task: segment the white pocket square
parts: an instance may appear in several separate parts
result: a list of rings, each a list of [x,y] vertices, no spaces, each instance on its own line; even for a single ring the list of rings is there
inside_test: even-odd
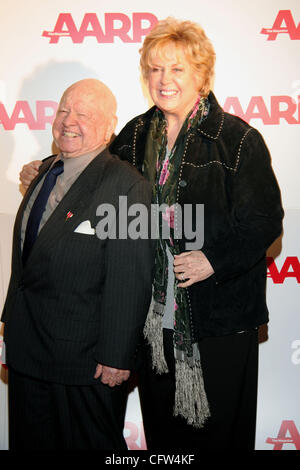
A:
[[[89,220],[86,220],[79,224],[77,228],[74,231],[74,232],[79,233],[90,235],[95,235],[95,229],[91,227],[91,224]]]

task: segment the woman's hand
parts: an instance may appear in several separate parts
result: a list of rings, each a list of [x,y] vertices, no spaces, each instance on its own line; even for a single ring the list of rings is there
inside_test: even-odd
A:
[[[37,160],[36,160],[24,165],[19,175],[20,180],[24,188],[27,189],[31,182],[37,175],[38,174],[38,170],[42,162],[43,161]]]
[[[186,252],[174,256],[174,272],[177,279],[182,282],[178,283],[178,287],[182,287],[183,288],[188,287],[197,282],[202,281],[206,279],[212,275],[215,272],[210,263],[202,251],[192,251]]]

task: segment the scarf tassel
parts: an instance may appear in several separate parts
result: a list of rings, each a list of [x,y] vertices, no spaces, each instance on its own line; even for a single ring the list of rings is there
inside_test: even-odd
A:
[[[162,317],[160,313],[155,311],[154,305],[152,301],[148,315],[145,323],[144,330],[144,335],[148,342],[151,348],[152,358],[152,368],[155,369],[158,374],[167,373],[168,369],[165,359],[164,355],[164,351],[162,329]]]
[[[201,428],[210,415],[209,406],[205,390],[201,364],[200,360],[195,360],[193,366],[184,360],[175,359],[176,378],[175,404],[174,407],[174,416],[181,416],[186,419],[187,423],[197,428]],[[152,360],[152,367],[158,374],[167,373],[168,369],[164,354],[162,327],[162,317],[159,304],[152,302],[146,321],[144,328],[144,335],[148,342],[151,348]]]
[[[187,423],[197,428],[202,428],[210,414],[209,407],[204,385],[201,364],[198,360],[192,367],[185,361],[176,360],[176,389],[175,396],[174,417],[179,415],[186,419]]]

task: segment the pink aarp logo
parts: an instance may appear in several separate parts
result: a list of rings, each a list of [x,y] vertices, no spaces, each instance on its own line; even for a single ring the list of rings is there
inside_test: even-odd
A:
[[[147,450],[144,432],[143,423],[139,423],[139,427],[136,423],[127,421],[125,422],[124,431],[124,436],[129,450]]]
[[[280,10],[273,24],[272,28],[262,28],[260,33],[268,36],[267,41],[273,41],[277,39],[278,34],[288,34],[291,40],[300,40],[300,23],[296,26],[294,19],[292,15],[291,10]]]
[[[234,114],[249,123],[253,120],[257,119],[261,119],[264,125],[278,125],[283,121],[289,124],[295,125],[300,125],[300,96],[294,97],[286,95],[282,95],[278,96],[270,96],[266,102],[263,96],[252,96],[244,110],[238,97],[231,96],[226,98],[223,108],[227,112]]]
[[[271,438],[267,438],[266,443],[274,446],[272,450],[283,450],[283,446],[286,444],[294,445],[295,450],[300,450],[300,435],[294,421],[290,420],[284,420],[281,424],[277,437]]]
[[[11,112],[7,110],[4,104],[0,102],[0,126],[1,124],[6,131],[14,130],[17,124],[26,124],[30,130],[46,130],[46,124],[52,125],[54,119],[57,111],[58,103],[50,100],[39,100],[35,102],[35,110],[31,109],[29,102],[24,100],[21,100],[16,102]]]
[[[69,37],[74,44],[82,43],[86,37],[94,37],[98,43],[114,43],[116,38],[125,43],[140,43],[145,35],[146,36],[157,22],[158,20],[154,14],[146,12],[137,12],[132,14],[132,18],[123,13],[105,13],[103,22],[100,21],[96,13],[86,13],[83,18],[79,27],[77,27],[71,13],[60,13],[54,27],[53,31],[43,31],[42,36],[50,39],[50,44],[57,44],[61,38]]]
[[[300,262],[297,256],[288,256],[281,267],[277,266],[277,261],[275,261],[273,257],[267,257],[267,266],[268,270],[267,273],[267,277],[272,279],[275,284],[283,284],[287,278],[291,278],[295,279],[298,284],[300,283]]]

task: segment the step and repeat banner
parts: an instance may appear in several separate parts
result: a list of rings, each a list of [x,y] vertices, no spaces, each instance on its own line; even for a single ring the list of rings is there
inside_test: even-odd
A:
[[[11,239],[14,217],[22,197],[19,188],[18,174],[24,163],[50,155],[52,151],[51,126],[61,94],[72,83],[83,78],[92,77],[99,78],[111,88],[118,101],[118,133],[127,121],[149,108],[151,103],[142,82],[139,67],[139,49],[145,36],[158,20],[171,15],[180,19],[190,19],[202,25],[214,46],[217,58],[214,91],[219,102],[226,111],[241,117],[259,130],[263,135],[272,155],[272,163],[281,189],[285,214],[283,234],[268,251],[268,271],[267,294],[271,322],[260,330],[260,356],[256,450],[300,450],[300,297],[299,293],[300,275],[300,204],[299,191],[300,157],[299,150],[300,120],[300,0],[253,0],[247,3],[236,0],[183,0],[151,0],[54,0],[43,2],[39,0],[1,2],[0,131],[0,302],[2,307],[6,293],[10,272]],[[137,387],[133,386],[129,396],[124,433],[130,450],[146,449]],[[0,449],[8,449],[7,376],[5,365],[0,365]],[[2,346],[3,324],[0,330],[0,350]]]

